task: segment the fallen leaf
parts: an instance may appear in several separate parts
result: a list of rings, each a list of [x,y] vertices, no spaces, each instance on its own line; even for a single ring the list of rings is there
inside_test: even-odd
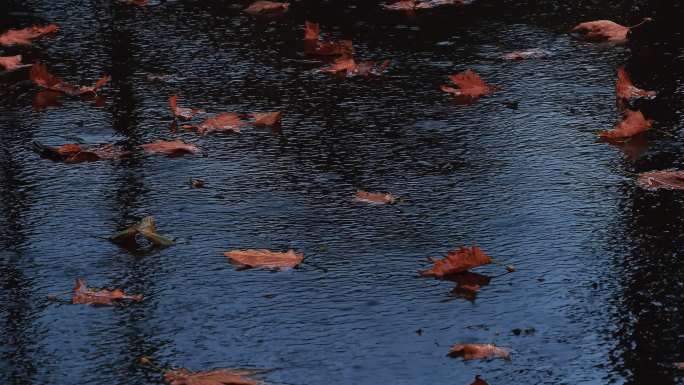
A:
[[[368,203],[379,204],[392,204],[395,202],[396,198],[392,195],[388,193],[375,193],[363,191],[360,190],[356,192],[355,199],[356,202]]]
[[[203,188],[204,186],[204,181],[200,179],[190,179],[190,183],[192,187],[197,188]]]
[[[32,105],[35,111],[40,111],[47,107],[57,106],[61,106],[60,98],[63,94],[60,92],[48,90],[42,90],[38,92],[34,97]]]
[[[360,75],[364,76],[375,75],[380,75],[385,72],[391,61],[387,60],[378,65],[372,61],[356,62],[353,57],[342,57],[337,59],[334,63],[319,70],[322,72],[336,74],[342,74],[346,76],[351,76]]]
[[[469,385],[489,385],[487,382],[482,379],[480,375],[476,375],[474,381]]]
[[[165,371],[163,375],[164,381],[169,385],[257,385],[262,382],[247,377],[255,375],[254,371],[245,370],[223,369],[218,369],[210,371],[205,371],[191,372],[183,368]]]
[[[504,60],[513,60],[518,61],[528,59],[539,59],[547,57],[550,55],[550,52],[542,49],[534,48],[530,49],[518,51],[514,51],[503,55]]]
[[[0,45],[4,45],[7,46],[16,44],[21,45],[30,45],[32,40],[36,39],[46,34],[55,33],[59,28],[55,23],[43,26],[34,26],[22,29],[11,29],[1,35],[0,36]]]
[[[627,40],[630,30],[640,26],[647,22],[653,21],[651,18],[644,18],[642,22],[632,27],[628,27],[621,25],[609,20],[600,20],[580,23],[570,31],[580,33],[586,40],[618,42],[623,42]]]
[[[434,264],[433,268],[418,272],[422,277],[433,277],[441,279],[446,276],[466,271],[473,268],[492,263],[491,258],[484,253],[478,246],[474,245],[470,247],[463,246],[456,250],[450,251],[444,259],[440,260],[432,260]]]
[[[508,349],[500,348],[492,344],[454,344],[452,347],[448,355],[452,357],[463,357],[464,360],[480,359],[484,359],[496,357],[507,359],[511,356]]]
[[[637,179],[637,184],[644,189],[653,190],[661,189],[680,190],[684,190],[684,171],[670,169],[668,170],[655,171],[640,173]]]
[[[85,149],[78,144],[67,144],[57,147],[51,147],[35,141],[32,144],[33,149],[42,157],[57,161],[61,161],[67,163],[75,163],[90,162],[109,159],[118,159],[130,155],[130,152],[124,151],[117,148],[110,144],[105,144]]]
[[[186,154],[196,154],[200,152],[200,149],[194,145],[185,143],[182,140],[166,141],[159,140],[152,143],[146,144],[140,146],[146,153],[153,154],[164,154],[170,156],[180,156]]]
[[[119,289],[110,290],[104,289],[98,289],[88,288],[84,279],[77,279],[76,282],[72,299],[72,304],[104,305],[113,305],[115,301],[129,300],[135,302],[140,302],[144,299],[142,295],[126,295],[123,290]]]
[[[205,135],[211,133],[239,133],[241,127],[245,126],[247,123],[241,119],[239,115],[235,113],[223,113],[207,119],[197,126],[193,125],[184,125],[182,127],[196,130],[200,135]]]
[[[411,11],[419,9],[429,9],[441,6],[450,5],[456,6],[460,6],[465,4],[465,2],[461,0],[425,0],[421,1],[413,0],[402,0],[389,4],[381,4],[382,7],[387,10],[400,11]]]
[[[616,85],[616,94],[619,99],[628,100],[635,98],[639,98],[643,97],[648,98],[656,96],[657,93],[654,91],[648,91],[635,87],[630,78],[628,74],[623,67],[618,69],[618,79]]]
[[[264,249],[248,249],[246,250],[232,250],[223,254],[230,259],[230,261],[242,267],[250,268],[259,267],[274,269],[293,268],[297,266],[302,262],[304,258],[303,254],[294,252],[294,249],[287,252],[275,252]]]
[[[178,117],[184,119],[192,119],[195,115],[206,112],[202,109],[196,109],[184,107],[179,107],[177,104],[177,99],[178,99],[177,95],[172,95],[169,99],[169,105],[174,117]]]
[[[92,86],[74,86],[66,83],[61,79],[49,73],[46,66],[40,63],[35,63],[32,67],[30,73],[31,80],[37,85],[46,89],[61,92],[73,96],[85,95],[87,94],[96,95],[96,91],[111,80],[110,76],[105,76],[100,79]]]
[[[305,46],[305,53],[310,55],[327,56],[331,56],[350,55],[354,53],[353,44],[351,40],[329,41],[321,41],[307,40]]]
[[[602,138],[609,140],[627,138],[643,133],[651,129],[653,121],[645,119],[645,118],[641,111],[633,111],[628,109],[624,111],[625,118],[611,130],[600,132],[598,135]]]
[[[450,76],[450,80],[459,87],[457,89],[447,85],[442,85],[441,87],[442,91],[449,93],[458,98],[464,98],[469,101],[473,101],[476,100],[482,96],[490,94],[500,89],[498,86],[486,84],[479,75],[469,68],[466,71]]]
[[[282,112],[272,112],[268,113],[254,113],[250,115],[254,120],[254,125],[261,126],[269,126],[280,125],[282,118]]]
[[[485,275],[466,271],[449,276],[447,279],[457,283],[456,287],[450,292],[450,295],[463,298],[472,302],[475,301],[477,293],[481,287],[489,285],[491,278]]]
[[[319,40],[320,32],[320,27],[318,23],[313,22],[305,21],[305,33],[304,40],[311,41],[315,41]]]
[[[254,15],[265,14],[277,14],[287,12],[289,9],[290,3],[267,1],[256,1],[244,10],[244,12]]]
[[[21,64],[22,59],[22,55],[16,55],[14,56],[0,56],[0,67],[4,67],[6,71],[13,71],[17,69],[32,66],[29,64]]]
[[[147,216],[137,223],[124,230],[121,231],[109,238],[112,242],[120,244],[126,244],[135,240],[136,235],[140,234],[155,246],[160,247],[167,247],[173,245],[174,241],[170,238],[157,233],[155,221],[152,216]]]

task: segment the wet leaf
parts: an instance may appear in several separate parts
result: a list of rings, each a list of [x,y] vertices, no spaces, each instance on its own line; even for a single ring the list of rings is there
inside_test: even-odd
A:
[[[135,302],[140,302],[144,299],[142,295],[126,295],[122,289],[116,289],[112,290],[88,288],[84,279],[77,279],[76,282],[72,299],[72,304],[104,305],[113,305],[114,302],[128,300]]]
[[[336,74],[342,74],[346,76],[352,76],[359,75],[363,76],[376,75],[380,75],[385,72],[391,61],[387,60],[378,65],[372,61],[356,62],[353,57],[340,57],[333,64],[320,70],[322,72]]]
[[[313,22],[305,21],[305,33],[304,40],[309,41],[315,41],[319,40],[320,32],[320,27],[318,23]]]
[[[642,22],[632,27],[628,27],[621,25],[609,20],[601,20],[585,22],[579,24],[572,29],[572,32],[576,32],[586,39],[596,41],[623,42],[627,40],[630,30],[652,20],[649,18],[645,18]]]
[[[601,132],[598,135],[602,138],[610,140],[628,138],[645,132],[651,129],[653,121],[651,120],[647,120],[640,111],[633,111],[628,109],[624,111],[625,117],[622,121],[615,126],[612,130]]]
[[[171,385],[257,385],[262,382],[248,377],[253,376],[256,372],[247,370],[223,369],[218,369],[210,371],[205,371],[191,372],[183,368],[173,370],[164,371],[163,377],[166,384]]]
[[[247,125],[247,122],[243,121],[237,113],[223,113],[207,119],[197,126],[193,125],[184,125],[182,128],[193,129],[201,135],[204,135],[212,133],[239,133],[241,127]]]
[[[486,84],[480,76],[472,70],[470,69],[465,71],[451,76],[450,79],[458,88],[454,88],[445,84],[441,87],[442,91],[449,93],[458,98],[463,98],[467,101],[472,101],[476,100],[482,96],[490,94],[500,89],[498,86]]]
[[[637,184],[644,189],[653,190],[661,189],[680,190],[684,190],[684,171],[669,169],[670,170],[652,171],[639,174],[637,180]]]
[[[618,79],[616,85],[616,94],[619,99],[628,100],[635,98],[650,98],[656,96],[657,93],[654,91],[648,91],[635,87],[630,78],[628,74],[623,67],[618,69]]]
[[[65,93],[72,96],[87,95],[87,94],[96,95],[97,90],[109,82],[111,78],[109,76],[105,76],[100,79],[92,86],[74,86],[66,83],[61,79],[53,75],[47,71],[47,67],[43,64],[39,63],[35,63],[32,67],[30,73],[31,80],[37,85],[46,89]]]
[[[356,202],[368,203],[377,204],[391,204],[395,202],[396,198],[392,195],[388,193],[373,193],[360,190],[356,192],[355,199]]]
[[[63,94],[60,92],[48,90],[43,90],[36,93],[34,97],[32,105],[35,111],[40,111],[45,108],[49,107],[60,106],[61,103],[60,99]]]
[[[491,258],[484,253],[478,246],[474,245],[470,247],[463,246],[456,250],[450,251],[444,259],[440,260],[432,260],[434,264],[433,268],[418,272],[422,277],[433,277],[441,279],[446,276],[466,271],[473,268],[492,263]]]
[[[519,51],[514,51],[503,55],[504,60],[513,60],[518,61],[528,59],[538,59],[545,58],[550,56],[550,52],[542,49],[535,48]]]
[[[30,45],[32,40],[36,39],[46,34],[55,33],[59,28],[55,23],[43,26],[34,26],[22,29],[11,29],[0,35],[0,45],[4,45],[7,46],[16,44],[19,45]]]
[[[415,0],[401,0],[390,4],[381,4],[382,7],[387,10],[400,11],[412,11],[422,9],[429,9],[448,5],[457,6],[461,6],[465,4],[465,2],[461,0],[421,0],[423,1]]]
[[[110,144],[105,144],[88,148],[84,148],[77,144],[67,144],[57,147],[51,147],[37,142],[33,142],[31,147],[42,157],[57,161],[61,161],[67,163],[75,163],[90,162],[111,159],[118,159],[130,155],[130,152],[124,151],[117,148]]]
[[[206,112],[202,109],[196,109],[184,107],[179,107],[177,103],[177,99],[178,99],[177,95],[172,95],[169,99],[169,106],[174,116],[179,118],[186,119],[192,119],[195,115]]]
[[[169,156],[180,156],[186,154],[196,154],[200,152],[200,149],[195,145],[184,143],[182,140],[166,141],[159,140],[152,143],[146,144],[140,146],[146,153],[153,154],[163,154]]]
[[[32,66],[29,64],[22,64],[22,55],[16,55],[14,56],[0,56],[0,67],[3,67],[7,71],[13,71],[22,68]]]
[[[190,185],[195,188],[203,188],[204,186],[205,185],[203,180],[199,179],[190,179]]]
[[[302,253],[296,253],[293,249],[286,252],[275,252],[264,249],[249,249],[245,250],[232,250],[223,254],[232,262],[242,267],[249,268],[260,267],[274,269],[293,268],[297,266],[303,261],[304,257]]]
[[[174,241],[170,238],[157,234],[155,221],[152,216],[145,217],[139,222],[124,230],[110,237],[110,240],[115,243],[124,244],[133,240],[136,235],[140,234],[157,247],[167,247],[173,245]]]
[[[486,381],[482,379],[480,375],[476,375],[474,381],[469,385],[489,385]]]
[[[338,56],[342,55],[349,56],[354,53],[353,45],[351,40],[329,41],[320,41],[320,27],[318,23],[316,23],[305,21],[305,53],[309,55],[328,56]]]
[[[254,120],[254,125],[261,126],[271,126],[280,125],[282,118],[282,112],[271,112],[267,113],[254,113],[250,115]]]
[[[278,14],[286,12],[289,10],[290,3],[281,2],[265,1],[256,1],[244,10],[244,12],[254,15],[267,14]]]
[[[510,356],[509,350],[498,347],[492,344],[454,344],[452,347],[448,355],[452,357],[461,357],[465,360],[496,358],[503,358],[508,359]]]
[[[462,298],[472,302],[475,301],[477,293],[481,287],[489,285],[491,278],[485,275],[466,271],[448,276],[447,279],[457,283],[456,287],[451,291],[450,295]]]

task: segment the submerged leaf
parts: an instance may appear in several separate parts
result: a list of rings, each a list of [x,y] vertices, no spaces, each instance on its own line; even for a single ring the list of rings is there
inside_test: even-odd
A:
[[[264,249],[249,249],[245,250],[232,250],[223,254],[232,262],[243,267],[250,268],[259,267],[275,269],[292,268],[296,267],[303,261],[304,257],[302,253],[296,253],[293,249],[286,252],[275,252]]]
[[[55,33],[59,28],[55,23],[43,26],[34,26],[22,29],[11,29],[0,35],[0,45],[4,45],[7,46],[16,44],[21,45],[30,45],[32,40],[36,39],[46,34]]]
[[[53,75],[47,71],[47,67],[43,64],[39,63],[35,63],[32,67],[30,73],[31,80],[37,85],[49,90],[61,92],[73,96],[85,95],[87,94],[96,95],[97,90],[102,87],[112,79],[108,76],[105,76],[100,79],[92,86],[74,86],[64,82],[63,80]]]
[[[155,154],[164,154],[168,156],[180,156],[186,154],[196,154],[200,152],[199,148],[195,145],[184,143],[182,140],[166,141],[159,140],[152,143],[146,144],[140,146],[146,153]]]
[[[363,191],[360,190],[356,192],[355,199],[356,202],[368,203],[379,204],[391,204],[395,202],[396,198],[392,195],[388,193],[375,193]]]
[[[509,350],[498,347],[492,344],[454,344],[452,347],[448,355],[452,357],[463,357],[464,360],[481,359],[494,358],[498,357],[508,359],[510,356]]]
[[[289,10],[290,3],[267,1],[256,1],[244,10],[244,12],[254,15],[267,14],[278,14],[286,12]]]
[[[637,179],[637,184],[644,189],[653,190],[661,189],[684,190],[684,171],[671,169],[669,170],[655,171],[640,173]]]
[[[164,372],[163,377],[166,384],[171,385],[257,385],[262,382],[249,378],[249,376],[253,376],[256,372],[247,370],[225,369],[218,369],[210,371],[205,371],[191,372],[183,368],[173,370],[168,370]]]
[[[96,289],[88,288],[84,279],[77,279],[76,282],[72,299],[72,304],[104,305],[113,305],[115,301],[129,300],[135,302],[140,302],[144,299],[142,295],[127,295],[120,289],[109,290],[105,289]]]
[[[173,245],[174,241],[167,237],[161,235],[156,232],[156,227],[154,218],[151,216],[147,216],[139,222],[128,228],[110,237],[110,240],[115,243],[124,244],[133,240],[138,233],[144,237],[154,245],[158,247],[167,247]]]
[[[651,129],[653,121],[645,118],[641,111],[633,111],[628,109],[624,111],[625,117],[622,121],[615,126],[612,130],[601,132],[598,135],[602,138],[610,140],[628,138],[645,132]]]
[[[635,87],[630,78],[628,74],[622,66],[618,70],[618,79],[616,85],[616,94],[619,99],[625,100],[629,100],[633,98],[642,98],[640,97],[648,98],[656,96],[657,93],[654,91],[649,91],[645,90]]]
[[[492,263],[491,258],[484,253],[478,246],[474,245],[470,247],[463,246],[456,250],[450,251],[444,259],[440,260],[434,260],[434,266],[426,270],[420,271],[419,274],[424,277],[433,277],[441,279],[446,276],[466,271],[473,268]]]

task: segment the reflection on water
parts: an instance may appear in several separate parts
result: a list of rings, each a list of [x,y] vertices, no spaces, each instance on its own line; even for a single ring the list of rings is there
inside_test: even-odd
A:
[[[105,73],[113,75],[101,104],[62,96],[58,101],[28,83],[25,72],[0,75],[0,286],[0,377],[12,384],[149,384],[160,380],[134,363],[139,355],[194,370],[223,366],[278,368],[266,376],[271,382],[292,384],[467,383],[480,373],[492,384],[683,383],[670,363],[684,360],[679,350],[682,333],[681,193],[640,191],[632,181],[637,172],[683,166],[679,134],[681,106],[680,4],[644,1],[477,1],[465,8],[445,8],[410,15],[386,12],[370,1],[299,1],[283,19],[258,19],[239,12],[248,2],[202,1],[152,1],[151,7],[133,7],[111,2],[36,1],[4,3],[1,30],[49,21],[61,25],[60,33],[31,47],[0,48],[0,55],[23,53],[28,61],[41,60],[65,80],[85,84]],[[175,158],[135,156],[125,160],[71,165],[42,160],[28,149],[33,140],[49,145],[115,142],[129,151],[144,143],[175,138],[201,146],[206,155]],[[282,129],[247,128],[239,135],[201,137],[171,125],[166,99],[175,92],[189,105],[217,112],[284,111]],[[316,72],[325,62],[303,55],[303,20],[318,20],[327,39],[353,39],[359,60],[392,58],[387,77],[342,79]],[[638,85],[661,92],[656,99],[634,104],[656,122],[653,132],[617,147],[596,140],[595,131],[609,128],[620,118],[614,98],[615,70],[624,64]],[[451,283],[415,277],[425,258],[475,241],[499,262],[517,265],[517,272],[500,276],[501,266],[486,266]],[[115,309],[48,304],[45,295],[70,289],[78,276],[97,286],[115,286],[146,295],[145,302]],[[221,254],[231,248],[295,249],[306,254],[308,265],[290,272],[236,271]],[[652,15],[657,21],[634,33],[629,46],[586,44],[565,34],[579,21],[606,18],[628,24]],[[103,239],[147,215],[155,215],[160,232],[179,237],[174,247],[140,254],[131,253]],[[503,91],[461,107],[438,90],[450,74],[472,68]],[[444,356],[455,342],[491,342],[513,349],[512,361],[461,362]],[[361,205],[351,200],[356,189],[390,192],[402,199],[392,206]],[[532,47],[549,51],[547,59],[513,62],[500,60],[503,53]],[[192,189],[187,179],[204,179],[206,188]]]

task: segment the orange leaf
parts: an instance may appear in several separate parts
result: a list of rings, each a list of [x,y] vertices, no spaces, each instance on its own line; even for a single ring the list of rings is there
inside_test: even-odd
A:
[[[320,27],[318,23],[311,22],[307,21],[305,21],[305,35],[304,40],[311,41],[316,41],[319,39],[320,31]]]
[[[177,104],[177,95],[172,95],[169,99],[169,105],[174,116],[174,117],[178,117],[184,119],[192,119],[195,115],[206,112],[202,109],[195,109],[184,107],[179,107]]]
[[[196,154],[200,152],[199,148],[191,144],[187,144],[180,140],[168,141],[163,141],[159,140],[152,143],[146,144],[140,146],[146,153],[155,154],[164,154],[170,156],[178,156],[186,154]]]
[[[274,252],[264,249],[248,249],[246,250],[232,250],[223,254],[234,263],[249,268],[259,267],[275,269],[289,268],[293,268],[300,264],[304,258],[303,254],[294,252],[292,249],[287,252]]]
[[[483,359],[497,357],[508,359],[511,355],[507,349],[500,348],[492,344],[454,344],[452,347],[448,355],[452,357],[463,357],[464,360]]]
[[[283,13],[289,10],[290,3],[267,1],[256,1],[244,10],[247,13],[254,15],[263,14]]]
[[[492,262],[491,258],[484,253],[478,246],[474,245],[470,247],[463,246],[456,250],[450,251],[444,259],[434,261],[434,266],[428,270],[420,271],[419,274],[424,277],[433,277],[441,279],[446,276],[462,272],[483,265],[489,264]]]
[[[189,125],[187,127],[195,129],[200,135],[205,135],[209,133],[219,132],[220,133],[228,132],[239,133],[241,127],[247,124],[247,123],[241,120],[238,114],[234,113],[222,113],[211,118],[209,118],[204,121],[198,126]]]
[[[248,376],[252,376],[255,372],[247,370],[219,369],[208,371],[191,372],[183,368],[165,371],[163,377],[166,384],[171,385],[257,385],[261,383],[260,381],[248,378]]]
[[[32,67],[30,73],[31,80],[37,85],[46,89],[61,92],[73,96],[91,94],[96,95],[96,91],[112,79],[108,76],[105,76],[100,79],[92,86],[74,86],[66,83],[61,79],[53,75],[47,71],[47,67],[43,64],[39,63],[35,63]]]
[[[628,27],[621,25],[609,20],[599,20],[580,23],[570,31],[578,33],[588,40],[618,42],[624,42],[628,39],[628,35],[631,30],[653,20],[650,18],[644,18],[641,23],[631,27]]]
[[[472,302],[475,301],[476,295],[480,288],[489,284],[491,280],[491,278],[485,275],[480,274],[467,271],[451,275],[445,278],[456,283],[456,287],[450,292],[450,295],[460,297]]]
[[[675,170],[671,169],[672,170],[653,171],[639,174],[637,182],[640,187],[651,190],[663,189],[684,190],[684,171]]]
[[[373,193],[359,190],[355,196],[355,201],[360,202],[366,203],[383,204],[391,204],[395,202],[396,198],[388,193]]]
[[[336,74],[343,74],[347,76],[362,75],[362,76],[377,75],[381,75],[386,70],[389,65],[389,60],[386,60],[378,66],[372,61],[356,62],[353,57],[345,56],[339,58],[331,65],[320,69],[321,72]]]
[[[76,163],[89,162],[107,159],[116,159],[130,155],[130,152],[119,150],[110,144],[106,144],[86,149],[82,148],[79,144],[65,144],[55,148],[34,142],[33,147],[41,156],[56,161],[62,161],[66,163]]]
[[[622,66],[618,70],[618,79],[616,85],[616,94],[619,99],[628,100],[633,98],[648,97],[654,97],[657,93],[654,91],[648,91],[635,87],[632,82],[628,74]]]
[[[250,115],[254,118],[254,125],[261,126],[272,126],[280,124],[282,119],[282,112],[272,112],[268,113],[254,113]]]
[[[627,138],[643,133],[651,129],[653,121],[651,120],[646,120],[643,114],[639,111],[633,111],[628,109],[624,111],[626,117],[611,130],[599,133],[599,136],[609,140]]]
[[[39,38],[43,35],[53,33],[59,29],[56,24],[51,24],[44,26],[34,26],[18,30],[14,29],[9,30],[0,36],[0,45],[5,45],[7,46],[16,44],[21,45],[29,45],[33,39]]]
[[[74,293],[72,297],[72,304],[105,305],[112,305],[114,301],[129,300],[136,302],[139,302],[143,300],[143,295],[127,295],[120,289],[109,290],[103,289],[92,289],[87,287],[84,279],[77,279],[74,289]]]
[[[305,46],[305,53],[311,55],[327,56],[350,55],[354,53],[353,45],[351,40],[329,41],[321,41],[307,40]]]
[[[480,375],[476,375],[475,379],[474,380],[470,385],[489,385],[487,382],[482,379]]]
[[[469,68],[466,71],[450,76],[450,80],[460,88],[456,89],[445,85],[441,87],[442,91],[452,94],[457,97],[465,97],[471,100],[475,100],[482,96],[490,94],[499,89],[500,87],[486,84],[479,75]]]
[[[59,106],[61,104],[59,99],[63,94],[60,92],[48,90],[43,90],[36,93],[32,103],[34,110],[39,111],[47,107],[55,106]]]
[[[31,66],[30,64],[26,65],[21,63],[22,59],[22,55],[16,55],[14,56],[0,56],[0,67],[4,67],[6,71],[13,71],[20,68]]]

